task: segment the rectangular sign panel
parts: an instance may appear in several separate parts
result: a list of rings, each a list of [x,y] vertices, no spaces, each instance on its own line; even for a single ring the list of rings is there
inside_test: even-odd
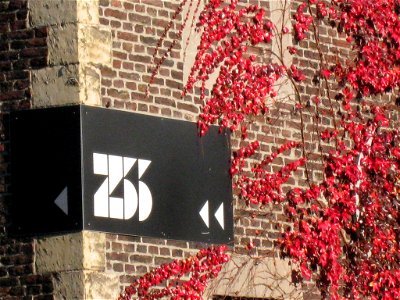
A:
[[[218,133],[218,128],[212,128],[204,138],[199,138],[195,123],[136,114],[122,111],[84,106],[66,107],[15,112],[11,116],[11,139],[13,202],[15,219],[13,231],[19,234],[34,234],[84,229],[123,234],[215,243],[227,243],[233,240],[233,217],[231,179],[229,173],[230,148],[228,135]],[[20,212],[23,207],[29,207],[29,211]],[[33,155],[29,147],[36,147]],[[36,226],[30,227],[31,222],[35,222]]]
[[[10,186],[12,199],[11,203],[12,221],[11,232],[18,234],[40,234],[54,232],[62,232],[74,230],[83,230],[82,215],[81,158],[81,148],[80,127],[81,119],[79,106],[71,106],[69,107],[21,111],[10,113],[10,169],[11,179]],[[66,205],[66,193],[68,188],[68,205]],[[63,210],[56,205],[61,202]]]

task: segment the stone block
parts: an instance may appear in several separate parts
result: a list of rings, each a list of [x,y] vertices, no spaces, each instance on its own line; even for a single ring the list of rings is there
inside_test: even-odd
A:
[[[79,23],[94,24],[98,24],[99,22],[99,0],[76,0],[77,2],[77,19]]]
[[[100,70],[93,66],[86,64],[82,64],[80,69],[79,84],[80,88],[79,92],[80,96],[79,103],[90,105],[101,105],[101,89]]]
[[[96,26],[87,25],[83,24],[79,24],[78,38],[79,52],[79,63],[90,63],[94,65],[111,65],[112,57],[112,41],[111,30]]]
[[[62,272],[76,270],[81,270],[83,267],[83,238],[82,233],[74,233],[72,234],[67,234],[59,236],[46,237],[35,240],[35,269],[38,274],[42,274],[56,272]]]
[[[84,299],[85,291],[85,274],[81,271],[72,271],[68,272],[61,272],[54,276],[52,282],[53,280],[53,288],[54,286],[53,296],[55,300],[80,299]]]
[[[74,104],[80,103],[79,70],[79,65],[69,65],[67,66],[57,66],[45,68],[37,70],[32,70],[32,100],[34,107],[42,107],[59,105]]]
[[[44,0],[36,0],[32,1],[28,1],[30,12],[30,23],[32,27],[36,27],[50,25],[55,25],[62,24],[73,23],[77,21],[77,0],[52,1]]]
[[[230,261],[225,265],[217,278],[211,282],[205,294],[205,299],[212,299],[212,295],[220,295],[222,296],[229,295],[237,297],[247,297],[275,299],[303,299],[303,295],[301,289],[291,284],[291,269],[287,261],[276,258],[255,258],[237,255],[232,257]]]
[[[105,253],[106,241],[106,234],[104,233],[87,231],[83,231],[83,255],[84,259],[83,262],[83,268],[86,270],[90,270],[105,271],[106,263],[105,259],[106,255]]]
[[[78,51],[78,25],[73,23],[62,25],[54,25],[49,28],[48,43],[49,56],[48,57],[48,62],[50,66],[55,65],[62,65],[78,63],[79,62]]]
[[[84,277],[85,291],[83,299],[117,299],[121,291],[119,289],[119,275],[115,274],[100,272],[90,272],[84,271]],[[65,299],[70,299],[69,297]]]

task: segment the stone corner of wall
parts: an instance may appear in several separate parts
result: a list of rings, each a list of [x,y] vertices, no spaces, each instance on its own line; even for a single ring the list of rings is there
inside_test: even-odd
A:
[[[88,1],[84,0],[56,1],[35,0],[29,2],[31,27],[48,26],[47,44],[48,50],[47,59],[48,67],[32,70],[32,102],[34,107],[42,107],[75,104],[101,105],[101,76],[100,67],[105,66],[111,66],[112,58],[112,44],[111,29],[100,24],[98,15],[99,5],[99,0]]]
[[[106,246],[106,234],[101,232],[83,231],[83,255],[84,259],[83,262],[83,266],[84,270],[101,271],[101,272],[105,271],[106,267],[106,256],[105,252]]]
[[[84,274],[85,295],[84,299],[117,299],[120,292],[119,276],[116,274],[92,271],[85,271]]]
[[[69,234],[46,237],[42,237],[35,239],[35,268],[37,273],[41,274],[57,272],[63,272],[82,269],[83,265],[83,237],[82,233],[73,233]]]

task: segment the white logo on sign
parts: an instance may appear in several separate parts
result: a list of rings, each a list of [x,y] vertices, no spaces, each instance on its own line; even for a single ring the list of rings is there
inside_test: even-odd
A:
[[[133,217],[136,212],[139,204],[139,221],[143,221],[147,219],[151,212],[152,208],[152,196],[150,190],[146,184],[140,180],[142,176],[151,163],[151,161],[142,159],[95,153],[93,153],[93,168],[94,174],[102,175],[106,175],[107,177],[98,189],[94,195],[94,215],[98,217],[102,217],[127,220]],[[135,164],[138,161],[138,186],[139,192],[137,193],[135,186],[128,180],[125,177]],[[124,198],[110,196],[118,185],[123,179],[123,184]]]

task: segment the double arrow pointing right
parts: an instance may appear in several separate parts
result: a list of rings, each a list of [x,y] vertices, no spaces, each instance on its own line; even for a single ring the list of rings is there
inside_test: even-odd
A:
[[[199,213],[204,222],[209,229],[209,208],[208,199],[205,204],[203,206]],[[222,202],[214,215],[223,230],[224,228],[224,206]]]

